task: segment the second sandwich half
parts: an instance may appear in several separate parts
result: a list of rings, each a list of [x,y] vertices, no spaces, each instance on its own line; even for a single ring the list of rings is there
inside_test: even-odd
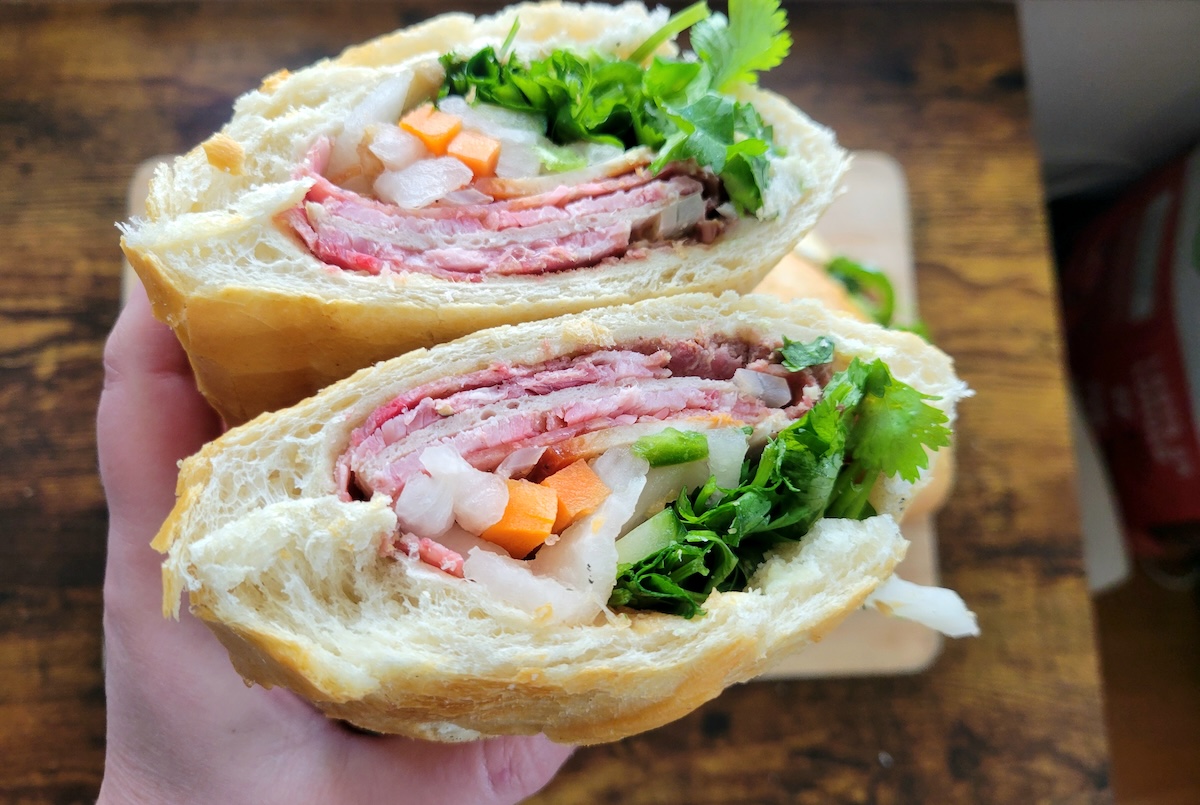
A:
[[[956,635],[976,634],[974,619],[951,592],[913,586],[891,575],[907,548],[896,522],[928,479],[929,458],[949,443],[957,401],[968,393],[947,356],[915,336],[836,316],[812,301],[785,304],[762,296],[683,295],[485,331],[367,368],[296,406],[232,430],[182,464],[177,506],[154,543],[164,553],[164,610],[175,614],[185,592],[192,611],[214,629],[247,681],[290,687],[331,715],[370,729],[441,740],[542,732],[556,740],[589,743],[620,738],[676,719],[801,645],[817,640],[872,595],[879,607]]]
[[[686,292],[749,291],[813,224],[834,195],[847,158],[830,134],[779,96],[756,87],[756,74],[779,63],[791,45],[783,13],[771,2],[731,4],[730,20],[698,4],[673,17],[633,3],[618,7],[548,3],[516,6],[489,18],[451,13],[377,39],[295,73],[279,72],[237,101],[232,122],[200,146],[159,170],[151,183],[146,217],[124,227],[123,248],[148,289],[157,316],[171,325],[190,357],[201,390],[231,425],[295,402],[365,365],[484,328]],[[681,53],[672,40],[689,25],[693,52]]]

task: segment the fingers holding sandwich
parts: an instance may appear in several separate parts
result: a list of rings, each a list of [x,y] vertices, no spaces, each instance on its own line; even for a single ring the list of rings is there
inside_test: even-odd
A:
[[[551,742],[543,736],[514,736],[477,741],[464,744],[438,744],[408,738],[347,734],[345,764],[339,771],[337,784],[332,801],[357,802],[390,802],[396,800],[442,805],[457,805],[465,802],[497,805],[522,801],[545,786],[574,752],[575,747]]]
[[[145,594],[150,602],[159,598],[159,560],[148,545],[174,504],[177,464],[220,433],[220,420],[197,391],[186,355],[169,328],[153,318],[145,291],[137,283],[108,340],[104,353],[105,379],[98,412],[97,433],[101,475],[109,507],[110,529],[107,581],[124,596]]]

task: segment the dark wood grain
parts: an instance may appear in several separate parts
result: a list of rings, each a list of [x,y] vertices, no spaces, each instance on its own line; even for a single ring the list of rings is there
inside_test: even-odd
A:
[[[1108,767],[1089,605],[1082,575],[1055,296],[1014,11],[998,5],[833,5],[793,6],[794,56],[767,83],[837,130],[847,147],[885,150],[901,160],[910,184],[922,312],[978,395],[963,407],[959,441],[959,487],[939,522],[943,575],[979,612],[984,637],[950,644],[930,672],[909,678],[747,684],[675,724],[617,744],[581,750],[537,802],[846,803],[967,802],[1091,802],[1108,798]],[[278,67],[297,67],[354,42],[442,10],[436,2],[406,5],[271,2],[3,6],[0,23],[0,295],[0,799],[73,803],[93,797],[102,775],[104,722],[99,633],[106,516],[91,436],[103,339],[117,312],[119,263],[114,222],[122,217],[127,180],[142,158],[188,148],[225,122],[233,98]]]
[[[1113,752],[1112,777],[1121,802],[1136,805],[1189,805],[1200,800],[1200,767],[1193,761],[1200,749],[1200,620],[1200,604],[1195,590],[1180,589],[1186,585],[1164,585],[1160,572],[1152,576],[1143,568],[1136,568],[1129,583],[1096,597],[1096,613],[1100,626],[1100,646],[1107,703],[1106,712]]]

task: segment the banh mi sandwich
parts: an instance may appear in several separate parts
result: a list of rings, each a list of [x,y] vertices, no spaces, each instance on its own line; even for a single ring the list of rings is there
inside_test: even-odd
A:
[[[887,610],[960,636],[977,633],[974,617],[949,590],[913,586],[891,576],[907,547],[895,521],[922,482],[929,454],[947,443],[957,400],[967,392],[947,356],[916,337],[834,315],[818,304],[728,295],[682,295],[484,331],[366,368],[299,404],[229,431],[181,465],[176,507],[153,544],[164,553],[164,614],[178,613],[181,593],[227,648],[235,667],[250,683],[291,688],[329,715],[374,731],[446,741],[540,732],[559,742],[592,743],[613,740],[666,723],[762,670],[774,658],[820,638],[873,594]]]
[[[124,226],[123,249],[147,288],[157,316],[171,325],[190,356],[200,388],[229,424],[288,405],[370,363],[484,328],[683,292],[748,291],[809,228],[832,198],[848,160],[831,135],[780,97],[755,86],[756,74],[781,62],[791,42],[775,0],[733,2],[728,19],[700,3],[674,16],[633,3],[620,5],[520,4],[488,18],[449,13],[356,47],[295,73],[279,72],[237,101],[232,122],[200,146],[156,173],[149,190],[146,217]],[[673,39],[689,26],[693,52],[680,53]]]

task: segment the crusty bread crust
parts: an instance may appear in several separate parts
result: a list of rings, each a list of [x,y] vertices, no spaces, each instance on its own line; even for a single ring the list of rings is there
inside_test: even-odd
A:
[[[390,499],[380,495],[367,502],[343,502],[337,495],[333,470],[353,431],[374,409],[420,384],[481,369],[496,361],[535,364],[588,347],[616,345],[648,337],[685,338],[712,333],[752,339],[830,335],[838,346],[835,360],[881,357],[897,377],[925,392],[953,419],[956,401],[966,392],[947,356],[917,337],[844,318],[811,301],[784,304],[769,297],[685,295],[485,331],[367,368],[295,406],[233,429],[182,464],[177,505],[153,545],[168,554],[164,564],[164,612],[177,612],[180,593],[187,592],[192,611],[209,624],[228,650],[237,669],[249,682],[290,687],[329,714],[372,730],[446,741],[493,735],[544,732],[556,741],[586,743],[612,740],[668,722],[763,669],[774,658],[825,635],[891,573],[907,547],[895,523],[917,485],[891,479],[879,483],[871,500],[881,515],[864,521],[822,520],[802,542],[776,550],[756,573],[747,592],[711,595],[704,616],[689,620],[660,614],[617,615],[583,627],[558,624],[489,599],[478,586],[408,561],[379,558],[379,548],[397,526]]]
[[[347,112],[378,84],[401,73],[413,76],[410,106],[434,94],[443,76],[436,57],[447,51],[467,52],[503,40],[517,14],[522,20],[515,53],[531,58],[563,45],[625,55],[666,20],[664,11],[649,12],[636,2],[619,7],[546,3],[517,6],[490,18],[450,14],[366,43],[297,73],[273,75],[237,102],[234,118],[218,135],[157,172],[150,186],[147,218],[127,225],[121,245],[147,289],[157,315],[173,328],[191,358],[200,390],[231,425],[294,402],[370,363],[487,327],[688,292],[749,291],[813,224],[834,196],[847,159],[829,131],[811,121],[780,96],[747,86],[734,94],[751,101],[769,123],[787,156],[776,161],[766,201],[771,218],[737,220],[711,245],[692,243],[656,247],[645,257],[622,259],[600,266],[529,277],[494,277],[478,282],[454,282],[416,273],[374,277],[328,268],[274,218],[302,200],[310,182],[291,178],[300,158],[319,136],[337,137]]]

